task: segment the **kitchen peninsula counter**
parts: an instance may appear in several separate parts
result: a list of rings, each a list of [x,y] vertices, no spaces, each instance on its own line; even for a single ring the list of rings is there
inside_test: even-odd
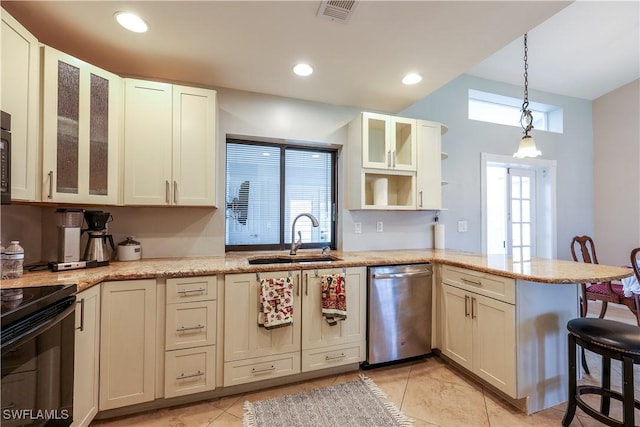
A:
[[[277,271],[291,269],[300,269],[304,270],[331,267],[347,267],[403,264],[428,262],[465,268],[515,279],[548,284],[566,284],[615,280],[630,276],[634,272],[628,268],[594,264],[588,264],[556,259],[535,259],[530,262],[520,263],[513,262],[510,257],[498,256],[490,256],[468,252],[448,250],[422,249],[420,250],[401,250],[346,252],[332,251],[331,255],[338,257],[340,261],[325,262],[283,263],[249,265],[248,259],[257,256],[283,255],[289,252],[236,252],[217,257],[161,258],[145,259],[129,262],[113,262],[107,266],[88,269],[72,270],[55,273],[47,271],[33,272],[26,272],[21,279],[0,280],[0,288],[11,288],[50,285],[66,283],[77,284],[79,292],[101,282],[122,280],[198,276],[218,274]],[[318,250],[303,250],[298,252],[298,256],[318,254]]]

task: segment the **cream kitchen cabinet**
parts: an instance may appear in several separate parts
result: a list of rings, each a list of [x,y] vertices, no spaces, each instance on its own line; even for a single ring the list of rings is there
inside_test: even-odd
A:
[[[364,112],[349,125],[353,130],[356,140],[361,140],[362,154],[362,167],[378,169],[416,171],[416,120],[412,119],[373,113]]]
[[[302,271],[303,284],[301,288],[302,308],[302,337],[301,341],[302,357],[302,372],[364,361],[366,357],[366,284],[367,278],[366,267],[357,267],[344,270],[340,268]],[[347,318],[331,326],[322,315],[322,302],[321,281],[322,275],[339,274],[345,272],[347,312]]]
[[[212,276],[167,279],[166,287],[165,360],[165,376],[164,397],[168,398],[206,391],[214,389],[216,384],[217,291],[217,278]]]
[[[224,387],[300,373],[300,349],[302,316],[300,312],[300,271],[277,271],[273,272],[230,274],[225,275],[224,358]],[[258,324],[259,290],[260,279],[278,278],[292,277],[295,285],[293,306],[294,310],[294,319],[292,325],[268,330]]]
[[[102,284],[100,351],[100,388],[99,407],[100,411],[151,401],[155,399],[156,347],[156,279],[151,279],[108,282]]]
[[[216,92],[212,90],[175,85],[164,83],[132,79],[125,79],[124,146],[125,159],[124,176],[124,205],[146,205],[215,206],[215,152],[216,130]]]
[[[442,354],[511,397],[516,398],[516,349],[515,282],[510,279],[443,265],[442,280]]]
[[[42,200],[48,202],[81,203],[110,205],[118,202],[120,183],[122,82],[120,77],[45,45],[42,49],[43,66],[42,127]]]
[[[348,184],[347,188],[349,209],[398,210],[416,210],[416,120],[365,112],[360,114],[348,125],[347,164]]]
[[[101,285],[97,285],[77,294],[76,322],[75,343],[73,418],[72,426],[88,426],[98,411],[99,393],[99,361],[100,339],[100,297]]]
[[[366,267],[344,268],[259,273],[260,278],[281,278],[291,276],[294,281],[294,325],[269,330],[257,325],[258,311],[258,291],[259,281],[256,274],[231,274],[225,276],[225,350],[224,385],[228,386],[298,373],[356,363],[365,360],[366,342]],[[321,279],[323,275],[338,274],[345,272],[347,297],[347,318],[334,325],[327,323],[322,314]]]
[[[445,126],[439,123],[429,121],[417,120],[417,162],[416,185],[417,196],[416,205],[417,210],[440,210],[442,207],[442,186],[441,163],[442,159],[441,142],[441,136],[448,130]]]
[[[40,56],[38,40],[10,15],[5,10],[1,9],[2,24],[0,42],[1,40],[1,109],[11,115],[11,129],[12,133],[11,152],[11,195],[13,200],[35,201],[39,200],[38,185],[38,175],[40,170],[39,145],[39,112],[40,74]]]

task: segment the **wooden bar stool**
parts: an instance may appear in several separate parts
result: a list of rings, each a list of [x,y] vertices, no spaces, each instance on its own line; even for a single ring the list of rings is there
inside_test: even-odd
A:
[[[561,425],[568,426],[574,417],[577,406],[595,419],[609,426],[631,427],[635,426],[634,413],[634,407],[640,409],[640,401],[634,399],[634,364],[640,364],[640,327],[605,319],[595,318],[579,318],[570,320],[567,325],[568,332],[569,392],[569,402]],[[583,385],[577,386],[576,351],[576,345],[602,356],[602,377],[600,386]],[[622,393],[611,390],[610,384],[611,374],[611,359],[620,360],[622,364]],[[622,422],[609,416],[611,397],[622,402],[623,410],[623,418]],[[588,405],[582,398],[583,394],[594,394],[602,396],[599,411]]]

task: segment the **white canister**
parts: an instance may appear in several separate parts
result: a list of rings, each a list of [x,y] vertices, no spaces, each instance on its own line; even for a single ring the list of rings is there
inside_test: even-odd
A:
[[[119,261],[133,261],[141,259],[141,244],[133,239],[133,237],[128,237],[123,241],[118,243],[117,254]]]

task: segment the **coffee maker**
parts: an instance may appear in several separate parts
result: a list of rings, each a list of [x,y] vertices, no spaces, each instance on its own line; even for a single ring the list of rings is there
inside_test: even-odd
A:
[[[112,235],[107,233],[107,223],[114,220],[110,213],[99,210],[84,210],[84,218],[88,228],[82,231],[87,232],[88,238],[85,249],[84,254],[82,259],[86,261],[95,261],[98,266],[108,265],[111,258],[111,254],[116,251]],[[111,245],[111,250],[107,247],[107,242]]]
[[[58,217],[58,240],[57,261],[61,263],[75,262],[80,261],[80,243],[81,229],[83,217],[83,210],[75,208],[62,208],[55,210]]]
[[[56,261],[48,262],[49,269],[55,272],[59,271],[84,268],[96,266],[80,260],[80,251],[83,216],[84,210],[77,208],[60,208],[56,210],[57,218],[57,240],[58,244]]]

